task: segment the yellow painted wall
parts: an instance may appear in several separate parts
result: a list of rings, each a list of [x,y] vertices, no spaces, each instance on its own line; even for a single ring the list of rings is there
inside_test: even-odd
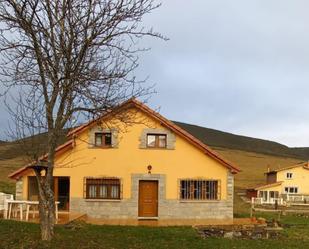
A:
[[[177,135],[174,150],[164,149],[139,149],[141,131],[146,128],[153,128],[164,129],[161,125],[145,114],[137,112],[136,117],[139,122],[125,127],[117,121],[103,124],[111,128],[116,127],[120,131],[119,136],[119,147],[106,149],[100,148],[89,148],[88,141],[88,131],[85,131],[76,138],[76,146],[71,150],[57,157],[56,161],[55,176],[70,176],[70,197],[83,198],[84,177],[117,177],[121,178],[123,187],[123,198],[131,198],[131,174],[147,174],[147,165],[152,165],[152,174],[166,174],[166,199],[178,199],[179,195],[178,179],[197,178],[220,180],[221,186],[221,199],[226,199],[227,195],[227,175],[229,170]],[[25,175],[24,180],[24,198],[27,198],[27,184]]]
[[[276,186],[274,186],[265,188],[261,188],[257,191],[278,191],[280,195],[281,191],[281,189],[282,189],[280,185]]]
[[[282,189],[281,190],[283,194],[284,192],[284,188],[287,187],[298,187],[298,194],[309,194],[309,170],[305,169],[302,167],[297,167],[292,169],[281,171],[277,173],[277,181],[283,181],[282,185]],[[287,179],[286,177],[286,173],[293,173],[293,178],[291,179]]]
[[[277,181],[279,182],[283,182],[281,185],[273,187],[269,187],[261,189],[258,190],[261,191],[279,191],[279,194],[284,194],[285,192],[285,187],[298,187],[298,194],[302,194],[307,195],[309,194],[309,170],[305,169],[302,166],[294,168],[277,172]],[[293,178],[291,179],[287,179],[286,176],[287,173],[293,173]]]

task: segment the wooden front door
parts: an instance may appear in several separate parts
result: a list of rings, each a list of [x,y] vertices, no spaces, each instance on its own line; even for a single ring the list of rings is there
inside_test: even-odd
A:
[[[157,217],[158,215],[158,181],[139,181],[139,206],[138,213],[139,217]]]

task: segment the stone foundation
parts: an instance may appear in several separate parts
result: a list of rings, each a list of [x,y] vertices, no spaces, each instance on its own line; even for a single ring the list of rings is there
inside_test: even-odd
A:
[[[16,182],[16,193],[15,191],[16,195],[16,200],[22,200],[23,198],[23,180],[21,179],[17,181]]]
[[[159,184],[158,209],[158,218],[161,219],[233,219],[233,176],[230,172],[228,175],[227,190],[227,199],[219,201],[190,201],[172,200],[166,199],[165,190],[165,175],[159,174],[132,174],[132,199],[112,200],[88,200],[80,198],[71,198],[70,203],[70,210],[75,212],[84,213],[93,218],[120,219],[138,219],[138,188],[139,180],[157,180]]]
[[[231,204],[225,201],[196,203],[192,202],[181,202],[178,200],[166,200],[163,202],[159,202],[158,213],[158,218],[161,219],[233,219],[233,208]],[[93,218],[120,219],[138,219],[138,203],[131,200],[111,201],[91,201],[83,199],[71,198],[70,210],[75,212],[84,213]]]

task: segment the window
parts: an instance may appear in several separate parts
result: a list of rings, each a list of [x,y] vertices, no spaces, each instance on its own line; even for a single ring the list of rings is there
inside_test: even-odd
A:
[[[111,147],[112,145],[112,134],[110,133],[103,133],[99,132],[101,133],[95,133],[95,146],[98,147]]]
[[[167,144],[167,136],[164,134],[147,134],[147,147],[152,148],[166,148]]]
[[[259,191],[259,197],[262,198],[263,201],[267,201],[268,199],[268,191]]]
[[[286,178],[288,179],[292,179],[293,177],[293,173],[286,173]]]
[[[120,199],[120,179],[114,178],[90,178],[86,179],[86,199]]]
[[[290,194],[297,194],[298,192],[298,187],[285,187],[285,193]]]
[[[219,200],[220,196],[219,191],[219,181],[215,180],[181,180],[180,183],[180,199],[185,200]]]
[[[269,192],[270,198],[279,198],[279,192],[277,191],[271,191]]]

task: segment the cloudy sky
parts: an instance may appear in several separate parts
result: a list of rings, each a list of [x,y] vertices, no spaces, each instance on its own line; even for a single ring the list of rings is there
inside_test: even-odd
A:
[[[151,107],[160,108],[160,113],[171,119],[196,124],[229,132],[272,140],[291,146],[309,146],[309,0],[304,0],[198,0],[162,0],[163,5],[145,19],[145,25],[150,26],[170,38],[168,42],[146,39],[143,43],[153,49],[142,56],[137,74],[140,78],[150,75],[149,84],[156,83],[157,94],[153,95],[149,103]],[[0,122],[2,135],[8,119],[3,107],[0,107]]]

